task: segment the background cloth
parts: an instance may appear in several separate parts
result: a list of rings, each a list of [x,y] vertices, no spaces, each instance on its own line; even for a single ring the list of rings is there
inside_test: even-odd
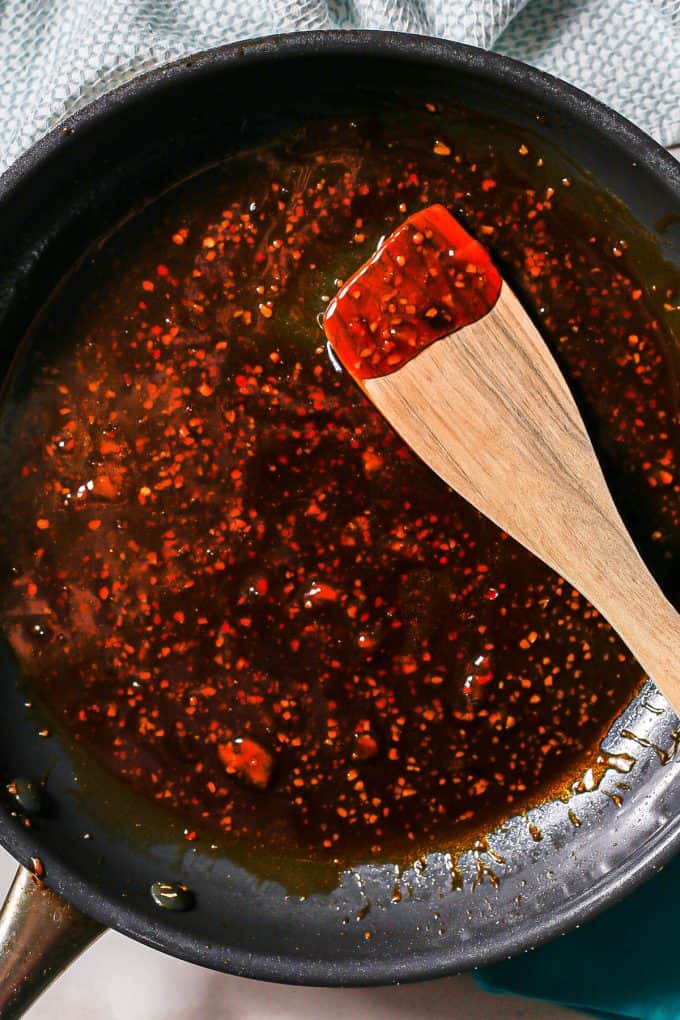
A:
[[[588,1015],[606,1020],[680,1020],[680,930],[677,925],[680,914],[680,857],[676,857],[664,870],[621,902],[577,929],[532,952],[475,973],[476,982],[488,991],[513,993],[543,999],[586,1011]]]
[[[0,170],[6,168],[22,151],[66,115],[143,70],[233,40],[292,30],[339,28],[366,28],[431,34],[492,49],[536,65],[588,91],[635,122],[664,145],[680,142],[680,0],[0,0]]]

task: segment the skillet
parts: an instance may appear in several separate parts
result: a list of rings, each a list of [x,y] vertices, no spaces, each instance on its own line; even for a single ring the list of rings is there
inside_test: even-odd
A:
[[[579,829],[568,823],[564,805],[545,805],[540,820],[546,838],[536,844],[513,819],[494,838],[493,849],[506,863],[473,851],[460,860],[462,883],[452,883],[445,849],[403,876],[410,895],[393,904],[394,867],[370,864],[341,876],[337,889],[299,897],[272,881],[261,881],[228,857],[179,849],[179,841],[137,837],[115,814],[104,793],[97,804],[80,794],[82,769],[61,737],[38,738],[37,711],[29,708],[11,655],[4,646],[0,653],[3,712],[0,721],[0,779],[49,773],[49,810],[26,827],[8,794],[0,802],[0,841],[28,870],[39,857],[44,883],[21,873],[0,927],[1,967],[0,1016],[18,1015],[53,973],[106,926],[189,961],[252,978],[320,985],[362,985],[431,978],[490,963],[533,947],[576,925],[623,896],[668,861],[680,846],[680,785],[673,756],[638,746],[628,794],[618,811],[600,789],[578,795]],[[507,58],[441,40],[384,33],[332,32],[289,35],[227,46],[144,74],[69,118],[25,154],[0,180],[0,369],[5,374],[30,321],[70,265],[133,210],[200,167],[271,138],[310,118],[353,112],[371,102],[399,103],[416,90],[461,100],[471,109],[500,115],[554,143],[627,206],[637,221],[662,242],[668,260],[680,258],[680,168],[673,158],[632,125],[574,88]],[[633,730],[651,745],[671,749],[677,721],[649,683],[614,726],[606,747],[622,748],[622,729]],[[195,894],[195,907],[184,914],[158,910],[148,888],[160,878],[187,883]],[[501,882],[477,881],[494,861]]]

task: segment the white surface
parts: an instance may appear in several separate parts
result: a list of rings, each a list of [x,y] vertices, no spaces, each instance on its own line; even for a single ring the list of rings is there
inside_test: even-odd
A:
[[[173,959],[110,931],[85,953],[27,1014],[29,1020],[236,1020],[364,1020],[491,1020],[575,1020],[575,1012],[509,996],[491,996],[477,988],[469,975],[400,987],[361,989],[332,989],[298,988],[251,981],[215,973]],[[0,849],[0,897],[9,886],[16,868],[8,853]]]

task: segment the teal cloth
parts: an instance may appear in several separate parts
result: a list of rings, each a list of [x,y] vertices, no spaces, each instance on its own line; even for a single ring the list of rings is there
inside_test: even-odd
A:
[[[476,982],[487,991],[518,994],[565,1005],[598,1017],[640,1020],[680,1020],[680,860],[679,856],[659,874],[623,901],[578,929],[536,950],[509,961],[482,969],[475,973]]]

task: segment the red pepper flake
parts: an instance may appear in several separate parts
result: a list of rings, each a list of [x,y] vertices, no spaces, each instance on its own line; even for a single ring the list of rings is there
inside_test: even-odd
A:
[[[36,525],[39,530],[47,530],[50,526],[50,522],[45,518],[40,518],[36,521]]]
[[[363,452],[362,457],[365,472],[368,477],[370,477],[377,473],[383,467],[384,463],[383,458],[374,449],[368,449]]]
[[[378,641],[375,635],[368,633],[362,632],[358,635],[357,642],[362,650],[370,652],[374,651],[378,646]]]
[[[356,736],[354,744],[355,745],[354,758],[362,760],[368,760],[377,756],[378,752],[378,744],[375,738],[369,733],[362,733]]]
[[[249,737],[243,737],[218,745],[218,754],[228,773],[244,779],[251,785],[259,789],[266,789],[270,782],[273,770],[274,761],[272,756],[261,744]]]
[[[109,474],[101,473],[94,478],[92,492],[95,497],[104,500],[115,500],[120,494],[120,488],[122,477],[122,472],[116,475],[115,473]],[[117,480],[119,484],[115,484]]]
[[[314,581],[305,591],[302,597],[305,608],[309,609],[313,608],[316,604],[334,602],[338,601],[338,593],[336,589],[330,585],[323,582],[318,582]]]
[[[155,290],[155,286],[153,282],[149,280],[144,280],[142,283],[142,289],[147,292],[151,292]]]

